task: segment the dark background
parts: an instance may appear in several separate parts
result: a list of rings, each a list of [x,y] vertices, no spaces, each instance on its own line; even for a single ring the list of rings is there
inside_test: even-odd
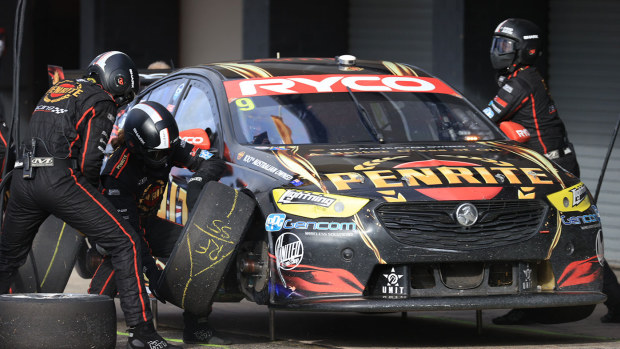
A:
[[[48,87],[47,64],[59,65],[68,70],[84,69],[97,54],[110,50],[120,50],[131,56],[141,70],[154,60],[163,60],[174,65],[179,62],[179,1],[156,0],[28,0],[23,35],[21,69],[20,113],[25,124],[35,104]],[[488,54],[493,30],[503,20],[510,17],[527,18],[540,25],[545,38],[548,13],[548,1],[523,0],[516,7],[505,1],[447,0],[434,0],[433,5],[433,74],[454,85],[481,109],[497,90]],[[332,57],[343,52],[348,52],[348,16],[349,0],[315,0],[311,2],[280,0],[243,0],[243,59],[275,57],[278,52],[287,57]],[[3,2],[0,12],[0,26],[5,28],[7,41],[4,55],[0,61],[0,93],[4,105],[5,119],[11,111],[14,19],[17,0]],[[547,58],[544,54],[537,64],[545,76],[547,71]]]

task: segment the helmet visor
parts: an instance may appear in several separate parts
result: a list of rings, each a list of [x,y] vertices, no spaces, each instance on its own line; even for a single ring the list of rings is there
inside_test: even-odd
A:
[[[512,53],[516,51],[516,46],[517,44],[515,40],[504,37],[493,37],[491,49],[491,53],[500,54],[507,54]]]
[[[146,152],[146,157],[150,160],[154,161],[155,162],[165,162],[170,155],[171,155],[172,149],[168,148],[169,149],[148,149]]]

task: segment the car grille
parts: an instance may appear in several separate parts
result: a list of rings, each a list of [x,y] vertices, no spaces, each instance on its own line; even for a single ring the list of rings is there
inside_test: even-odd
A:
[[[384,203],[375,210],[383,225],[394,239],[403,244],[426,248],[433,248],[459,250],[472,250],[496,247],[526,241],[538,233],[538,228],[547,212],[547,204],[537,200],[519,200],[515,201],[497,201],[471,202],[478,210],[478,220],[472,226],[466,227],[460,225],[454,217],[455,209],[464,202],[448,202]]]

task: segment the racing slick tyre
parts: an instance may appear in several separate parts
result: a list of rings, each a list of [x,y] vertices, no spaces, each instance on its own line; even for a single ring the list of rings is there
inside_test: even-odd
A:
[[[86,294],[32,293],[10,294],[0,295],[0,348],[27,348],[31,349],[42,348],[114,348],[116,344],[116,311],[113,299],[107,296]]]
[[[592,314],[596,305],[571,306],[548,308],[538,308],[534,309],[533,317],[537,322],[545,324],[556,324],[579,321],[586,318]]]
[[[249,225],[255,206],[255,201],[245,194],[218,182],[209,182],[203,190],[181,234],[159,281],[159,293],[167,301],[197,315],[209,313],[213,297],[225,275],[234,258],[238,245]]]
[[[79,249],[84,237],[66,223],[51,214],[42,224],[34,239],[31,251],[25,264],[20,268],[14,285],[13,292],[18,293],[38,292],[53,293],[59,293],[63,292],[73,269]]]

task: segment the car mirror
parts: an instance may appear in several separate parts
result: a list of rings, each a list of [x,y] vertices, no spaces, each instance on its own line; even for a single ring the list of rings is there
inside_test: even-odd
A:
[[[180,138],[185,141],[198,147],[201,149],[210,149],[211,145],[209,137],[207,133],[204,129],[194,128],[196,129],[192,129],[184,130],[180,132]]]
[[[504,122],[500,123],[499,127],[509,138],[518,142],[523,143],[527,142],[530,138],[530,134],[528,130],[523,126],[515,122],[509,121]]]

